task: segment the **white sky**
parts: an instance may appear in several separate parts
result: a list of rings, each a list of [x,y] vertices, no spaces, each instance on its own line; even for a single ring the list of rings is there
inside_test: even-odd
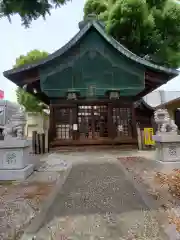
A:
[[[8,19],[4,18],[0,20],[1,37],[0,52],[0,89],[5,91],[5,99],[13,101],[16,101],[15,90],[16,86],[5,78],[4,78],[2,73],[6,70],[11,69],[15,62],[15,60],[19,55],[24,54],[34,49],[44,50],[50,53],[54,52],[61,47],[66,43],[77,33],[78,29],[78,23],[82,20],[83,16],[83,7],[86,0],[71,0],[73,1],[59,9],[54,10],[51,12],[51,16],[47,16],[46,21],[40,19],[33,21],[29,29],[25,29],[21,24],[20,18],[17,16],[12,17],[12,23],[9,23]],[[180,77],[178,77],[167,84],[160,88],[167,90],[173,90],[180,91]]]

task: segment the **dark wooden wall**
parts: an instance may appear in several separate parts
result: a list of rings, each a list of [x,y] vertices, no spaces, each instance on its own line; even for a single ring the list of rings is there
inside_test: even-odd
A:
[[[77,115],[78,117],[78,106],[84,105],[87,106],[107,106],[107,118],[108,138],[101,139],[97,139],[85,140],[81,143],[84,144],[87,140],[87,144],[112,144],[113,142],[120,143],[128,143],[126,142],[133,143],[137,143],[136,119],[136,114],[134,106],[132,101],[121,101],[121,99],[117,100],[102,99],[100,100],[76,100],[72,101],[66,100],[59,100],[55,99],[50,106],[50,125],[49,136],[50,142],[58,141],[60,145],[69,144],[67,145],[75,144],[75,143],[79,145],[77,132],[73,132],[69,140],[57,140],[57,136],[56,127],[57,124],[62,124],[66,125],[78,124]],[[113,116],[117,118],[118,114],[124,123],[128,121],[130,121],[126,125],[126,134],[122,135],[117,134],[117,127],[115,130],[115,126],[113,122]],[[127,121],[126,120],[126,115],[127,117]]]

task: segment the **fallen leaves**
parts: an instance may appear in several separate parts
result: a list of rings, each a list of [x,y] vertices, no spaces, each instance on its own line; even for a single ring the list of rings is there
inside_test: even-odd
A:
[[[156,173],[155,178],[156,183],[158,183],[162,185],[162,186],[166,185],[168,186],[168,190],[174,198],[175,197],[180,198],[180,170],[178,169],[174,169],[170,174],[166,174],[159,172]]]
[[[137,156],[139,157],[136,156],[128,156],[126,157],[118,157],[117,159],[121,161],[130,162],[135,162],[133,161],[138,162],[136,161],[140,162],[144,161],[144,158],[142,157]]]
[[[127,172],[132,172],[133,176],[133,181],[134,179],[137,183],[139,179],[142,180],[138,182],[141,182],[148,183],[149,187],[150,187],[148,191],[147,189],[148,194],[152,196],[155,200],[159,200],[163,202],[161,204],[160,206],[163,211],[168,212],[168,216],[169,214],[168,220],[169,224],[174,224],[175,228],[176,226],[176,231],[180,233],[180,216],[176,214],[171,211],[174,205],[175,206],[177,207],[176,203],[178,197],[179,200],[180,198],[180,169],[174,169],[171,173],[167,174],[166,174],[162,172],[157,172],[155,168],[153,170],[151,165],[146,164],[142,165],[141,162],[143,163],[143,159],[139,157],[121,157],[117,159],[120,160],[126,168]]]
[[[26,199],[32,199],[38,196],[47,196],[49,193],[52,187],[52,185],[50,185],[47,183],[37,183],[32,185],[36,186],[35,187],[34,189],[34,186],[31,190],[31,187],[28,192],[28,190],[25,192],[23,197]]]
[[[176,227],[176,231],[180,232],[180,218],[174,215],[168,217],[169,223],[170,224],[174,224]]]
[[[169,192],[175,197],[176,197],[180,198],[180,170],[175,169],[172,173],[168,175],[168,180]]]
[[[158,171],[155,175],[155,179],[154,177],[155,182],[159,183],[159,184],[163,185],[167,184],[168,180],[168,176],[166,174],[159,172]]]

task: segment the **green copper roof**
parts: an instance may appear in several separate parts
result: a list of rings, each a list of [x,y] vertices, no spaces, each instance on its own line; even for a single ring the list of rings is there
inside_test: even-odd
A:
[[[134,61],[144,66],[153,70],[163,72],[170,75],[175,76],[179,74],[179,71],[154,64],[134,54],[118,42],[113,38],[107,34],[106,33],[101,25],[98,21],[94,20],[91,20],[71,39],[68,43],[61,48],[55,52],[51,54],[46,58],[36,63],[24,65],[24,66],[6,71],[3,73],[6,78],[10,75],[18,73],[24,71],[29,70],[36,67],[39,67],[44,64],[60,56],[66,52],[68,50],[74,46],[75,46],[78,41],[92,28],[96,29],[99,34],[110,44],[121,54]]]

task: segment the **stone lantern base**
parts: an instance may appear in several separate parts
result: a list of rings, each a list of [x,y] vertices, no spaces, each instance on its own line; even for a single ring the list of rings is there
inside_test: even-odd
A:
[[[33,172],[34,168],[34,164],[30,162],[32,162],[31,158],[32,158],[29,152],[29,141],[25,140],[19,140],[11,138],[11,139],[3,141],[0,141],[0,180],[23,180],[25,179]]]
[[[156,143],[156,146],[157,160],[163,162],[180,162],[180,135],[178,135],[170,133],[161,133],[161,135],[155,135],[154,134],[153,139]]]

